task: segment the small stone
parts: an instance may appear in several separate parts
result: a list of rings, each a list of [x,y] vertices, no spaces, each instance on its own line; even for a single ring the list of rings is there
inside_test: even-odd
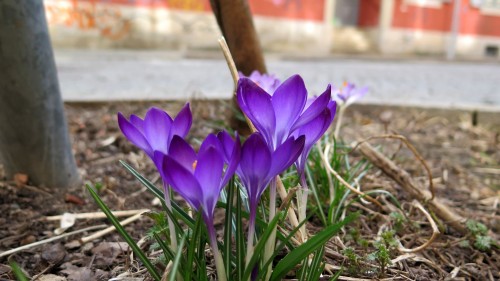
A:
[[[42,252],[41,256],[42,260],[43,260],[50,264],[58,264],[62,262],[67,253],[64,247],[61,243],[56,243],[58,244],[49,245],[45,246]]]

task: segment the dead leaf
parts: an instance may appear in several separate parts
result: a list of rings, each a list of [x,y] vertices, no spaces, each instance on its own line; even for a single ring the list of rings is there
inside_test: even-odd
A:
[[[38,281],[66,281],[67,279],[65,277],[59,276],[52,274],[48,274],[46,275],[42,275],[37,278]]]
[[[63,273],[68,275],[67,280],[70,281],[94,280],[95,280],[93,272],[88,268],[84,267],[73,267],[60,271]]]
[[[67,193],[66,195],[65,193],[65,202],[70,203],[72,203],[78,205],[85,205],[85,201],[79,197],[78,196]]]
[[[95,258],[94,263],[99,266],[108,266],[112,265],[115,259],[120,255],[129,251],[129,245],[125,242],[101,242],[98,246],[91,250],[92,254],[94,254]]]

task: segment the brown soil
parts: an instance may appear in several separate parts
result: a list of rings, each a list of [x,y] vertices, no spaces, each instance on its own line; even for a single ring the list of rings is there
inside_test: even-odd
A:
[[[403,134],[416,147],[431,168],[437,196],[460,215],[486,224],[492,237],[498,241],[499,225],[498,202],[500,198],[500,129],[484,122],[472,127],[470,113],[446,113],[424,110],[358,106],[348,111],[342,132],[343,139],[348,143],[362,138],[390,133]],[[150,179],[158,182],[158,176],[150,160],[122,136],[117,126],[116,115],[118,111],[143,115],[149,106],[156,105],[174,114],[183,104],[179,102],[148,103],[76,104],[67,105],[66,109],[76,160],[85,182],[102,183],[101,196],[112,210],[150,209],[160,210],[152,195],[119,164],[117,160],[125,160]],[[341,275],[356,278],[392,278],[396,280],[500,280],[498,248],[482,252],[464,244],[465,237],[449,227],[434,243],[421,252],[400,262],[381,273],[374,264],[364,260],[356,267],[340,252],[343,247],[351,247],[362,257],[367,250],[356,244],[348,232],[341,235],[340,241],[331,241],[326,256],[332,271],[342,266],[347,269]],[[96,231],[92,230],[0,258],[0,280],[14,280],[9,261],[16,261],[28,276],[42,280],[55,280],[51,274],[67,278],[61,280],[107,280],[118,275],[150,279],[138,262],[130,259],[130,252],[119,235],[115,232],[80,246],[74,242]],[[60,222],[42,220],[46,216],[99,211],[97,207],[82,185],[66,190],[31,185],[20,177],[15,181],[5,180],[0,168],[0,253],[18,247],[55,236],[54,232]],[[396,196],[417,226],[406,226],[396,234],[405,247],[410,248],[423,244],[430,237],[431,229],[424,216],[411,208],[412,199],[398,185],[373,167],[364,179],[363,185],[366,189],[383,188]],[[225,102],[192,102],[196,122],[189,137],[200,140],[208,133],[222,129],[229,111]],[[364,240],[373,240],[382,226],[391,223],[388,210],[379,210],[374,206],[357,203],[350,210],[361,210],[363,216],[352,226]],[[373,140],[372,145],[379,145],[383,152],[425,186],[427,177],[424,170],[408,149],[401,149],[397,140]],[[144,217],[125,227],[136,241],[141,240],[152,225],[151,219]],[[107,223],[106,219],[80,219],[67,232]],[[403,253],[391,252],[391,259],[402,257]],[[313,220],[308,228],[313,231],[318,228]],[[150,241],[141,241],[140,245],[146,250]],[[351,159],[360,159],[356,151]]]

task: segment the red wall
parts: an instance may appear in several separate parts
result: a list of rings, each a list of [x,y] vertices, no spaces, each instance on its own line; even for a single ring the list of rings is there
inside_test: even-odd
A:
[[[393,15],[392,27],[399,28],[427,31],[449,32],[451,28],[451,24],[453,11],[453,1],[443,3],[441,8],[419,7],[415,5],[405,4],[403,0],[395,0]],[[500,37],[500,15],[497,16],[485,15],[480,12],[480,9],[472,7],[469,0],[461,0],[460,31],[461,34],[486,36],[495,36]],[[358,24],[361,27],[376,27],[378,22],[381,0],[361,0],[360,4]]]
[[[256,15],[300,20],[323,21],[324,17],[324,12],[325,0],[248,0],[252,13]],[[207,12],[212,11],[208,0],[72,0],[74,7],[80,2],[102,3],[134,6],[156,8],[161,7],[171,9],[194,11],[203,11]]]
[[[379,17],[381,0],[361,0],[360,3],[358,17],[358,26],[363,27],[374,27],[378,26]]]
[[[420,7],[412,5],[404,4],[404,0],[396,0],[394,9],[392,26],[396,28],[403,28],[428,31],[437,31],[446,32],[450,31],[453,11],[453,2],[443,3],[441,8]],[[469,0],[461,0],[460,23],[460,34],[491,36],[500,36],[500,16],[490,16],[481,14],[480,10],[469,5]]]

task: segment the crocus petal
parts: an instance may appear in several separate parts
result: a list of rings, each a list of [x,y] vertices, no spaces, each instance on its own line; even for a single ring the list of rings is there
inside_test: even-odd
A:
[[[138,115],[132,114],[129,119],[130,119],[130,123],[136,127],[143,135],[144,133],[144,120],[137,116]]]
[[[226,169],[223,180],[222,181],[221,186],[225,186],[231,177],[232,177],[240,162],[241,152],[241,146],[239,137],[237,133],[235,133],[235,140],[232,151],[229,157],[230,160]],[[227,148],[223,145],[225,149]]]
[[[331,87],[329,84],[328,86],[324,93],[323,93],[311,103],[311,105],[302,113],[300,117],[297,121],[293,126],[291,130],[292,132],[298,128],[309,122],[318,116],[328,105],[331,100]]]
[[[262,136],[258,133],[254,133],[247,139],[242,148],[240,166],[242,174],[240,176],[247,190],[249,196],[253,203],[258,200],[258,196],[265,187],[266,185],[265,180],[269,171],[271,163],[271,153],[267,145]]]
[[[141,149],[150,157],[153,157],[153,150],[151,146],[143,134],[134,126],[120,113],[118,113],[118,123],[121,130],[128,140]]]
[[[237,97],[240,107],[245,114],[252,122],[256,128],[264,137],[268,143],[273,143],[274,133],[276,126],[276,120],[273,106],[271,100],[271,96],[249,79],[247,78],[241,78],[238,83],[237,93]]]
[[[203,191],[203,205],[208,214],[212,213],[215,207],[215,205],[218,199],[221,188],[220,184],[223,171],[224,163],[223,158],[219,151],[214,147],[210,147],[205,151],[199,154],[194,175],[202,187]]]
[[[165,154],[159,151],[155,151],[154,150],[152,159],[159,172],[162,179],[165,183],[167,182],[167,178],[163,170],[163,163],[165,155]]]
[[[357,90],[353,90],[351,95],[348,97],[346,103],[345,101],[345,106],[348,106],[358,100],[362,98],[368,92],[368,88],[366,87],[364,87]]]
[[[196,160],[196,154],[192,147],[181,137],[176,134],[172,139],[171,143],[169,148],[168,155],[175,160],[184,167],[190,171],[195,171],[193,166]]]
[[[168,153],[168,148],[170,140],[170,135],[172,120],[168,114],[162,110],[157,108],[153,108],[149,109],[145,117],[144,122],[144,129],[145,135],[149,142],[151,146],[154,150],[158,150],[166,154]]]
[[[212,147],[216,148],[218,152],[222,155],[224,154],[224,150],[220,141],[215,134],[209,134],[203,141],[198,152],[198,154],[204,153],[207,149]]]
[[[191,172],[176,161],[168,155],[164,157],[163,165],[162,163],[163,170],[168,182],[176,192],[180,194],[194,209],[198,210],[202,203],[202,190],[200,184]]]
[[[334,115],[335,117],[337,106],[337,102],[334,100],[333,100],[329,102],[327,106],[331,113],[332,117],[333,120]]]
[[[301,135],[297,140],[293,137],[288,138],[282,145],[280,145],[272,155],[272,165],[269,173],[269,177],[272,178],[279,174],[291,166],[298,158],[303,150],[305,141],[305,136]]]
[[[305,167],[305,163],[312,147],[321,137],[326,131],[332,122],[332,118],[330,110],[328,108],[324,110],[323,109],[322,113],[313,120],[300,128],[297,133],[299,135],[305,135],[305,140],[304,149],[302,152],[300,157],[297,162],[297,167],[300,173],[304,172]]]
[[[226,132],[225,130],[218,133],[217,136],[223,148],[225,161],[227,163],[230,161],[234,146],[235,142],[227,131]],[[237,133],[236,133],[234,138],[238,138]]]
[[[294,75],[289,78],[278,87],[272,97],[272,102],[276,117],[276,138],[278,144],[282,143],[289,135],[290,129],[296,120],[297,120],[305,105],[307,100],[307,91],[303,80],[299,75]]]
[[[175,118],[172,125],[171,134],[180,136],[184,138],[188,133],[192,125],[192,114],[190,108],[189,103],[186,103],[186,104],[181,110]]]

